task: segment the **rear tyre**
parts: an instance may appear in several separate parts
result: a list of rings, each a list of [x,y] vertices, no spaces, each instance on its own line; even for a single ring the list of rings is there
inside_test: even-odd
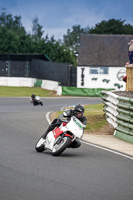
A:
[[[52,155],[54,156],[58,156],[60,154],[69,146],[71,142],[71,138],[70,137],[66,137],[66,136],[62,138],[60,137],[62,136],[58,137],[57,137],[54,143],[54,145],[52,151]],[[58,142],[59,141],[61,142]]]
[[[36,144],[35,146],[35,150],[38,152],[43,152],[45,150],[44,145],[44,139],[42,138],[40,138]]]

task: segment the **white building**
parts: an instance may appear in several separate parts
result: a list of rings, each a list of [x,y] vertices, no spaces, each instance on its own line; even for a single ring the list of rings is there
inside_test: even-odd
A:
[[[125,64],[128,60],[128,43],[132,38],[133,40],[133,35],[106,35],[86,34],[82,34],[81,37],[78,55],[77,77],[77,88],[90,88],[90,90],[95,89],[102,89],[100,88],[106,89],[125,90],[126,84],[123,80],[123,78],[126,74],[126,71]]]

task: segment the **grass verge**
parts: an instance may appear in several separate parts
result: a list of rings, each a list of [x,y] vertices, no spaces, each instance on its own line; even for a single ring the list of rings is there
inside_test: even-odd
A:
[[[31,94],[35,94],[40,96],[41,97],[51,97],[56,96],[56,93],[52,91],[44,89],[37,87],[12,87],[0,86],[0,97],[24,97],[31,96]]]

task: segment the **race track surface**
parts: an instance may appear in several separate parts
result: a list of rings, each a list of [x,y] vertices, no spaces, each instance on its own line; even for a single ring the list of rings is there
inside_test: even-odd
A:
[[[133,196],[133,161],[131,160],[104,150],[93,147],[82,143],[81,147],[77,149],[71,149],[69,148],[57,157],[53,157],[50,152],[37,153],[34,148],[38,139],[48,126],[45,116],[48,111],[53,111],[60,110],[61,107],[68,105],[74,105],[78,103],[87,104],[101,103],[101,98],[43,98],[42,100],[45,106],[38,106],[34,107],[29,101],[29,98],[0,98],[0,200],[40,200],[44,199],[49,200],[84,200],[112,200],[116,199],[123,200],[132,200]]]

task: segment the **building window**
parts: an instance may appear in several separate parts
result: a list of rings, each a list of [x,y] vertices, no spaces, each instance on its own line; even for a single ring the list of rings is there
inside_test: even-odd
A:
[[[108,74],[108,67],[90,67],[90,74]]]

